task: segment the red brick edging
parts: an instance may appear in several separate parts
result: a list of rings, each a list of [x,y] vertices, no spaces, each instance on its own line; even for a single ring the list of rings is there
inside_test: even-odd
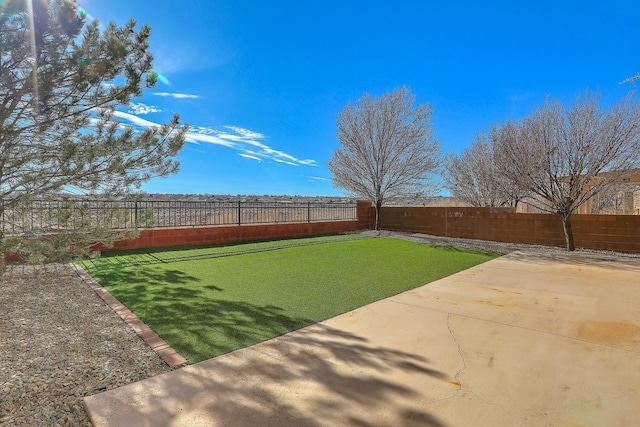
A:
[[[96,281],[81,267],[77,263],[72,263],[81,279],[91,287],[101,299],[125,321],[158,355],[169,367],[176,369],[188,365],[188,361],[171,347],[124,305],[114,297],[103,287]]]

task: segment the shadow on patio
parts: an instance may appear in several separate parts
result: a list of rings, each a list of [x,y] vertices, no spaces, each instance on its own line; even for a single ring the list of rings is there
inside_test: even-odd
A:
[[[184,368],[178,371],[156,377],[119,389],[85,399],[96,425],[180,425],[187,420],[205,425],[319,426],[324,425],[390,425],[445,426],[437,417],[410,404],[421,394],[401,379],[408,376],[446,382],[448,375],[430,367],[426,357],[393,349],[371,345],[367,339],[354,334],[318,324],[260,345]]]

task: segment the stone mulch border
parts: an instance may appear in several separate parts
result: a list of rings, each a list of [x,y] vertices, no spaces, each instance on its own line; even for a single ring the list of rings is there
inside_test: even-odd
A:
[[[114,297],[101,285],[86,272],[81,266],[74,262],[73,264],[79,276],[115,313],[119,315],[121,319],[131,327],[167,365],[174,369],[180,368],[188,365],[188,361],[170,346],[147,325],[141,320],[124,305]]]

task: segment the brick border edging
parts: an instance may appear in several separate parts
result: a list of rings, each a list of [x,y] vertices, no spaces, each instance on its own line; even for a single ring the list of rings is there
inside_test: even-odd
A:
[[[177,369],[188,365],[188,361],[170,346],[123,304],[114,297],[94,279],[77,263],[73,262],[73,265],[78,275],[115,313],[119,315],[122,320],[133,329],[142,340],[171,368]]]

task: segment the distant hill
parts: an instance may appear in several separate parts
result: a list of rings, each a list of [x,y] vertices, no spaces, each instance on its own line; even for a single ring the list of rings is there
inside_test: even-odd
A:
[[[472,205],[454,197],[437,196],[435,197],[418,198],[412,197],[414,198],[399,199],[391,201],[385,204],[387,206],[406,206],[429,207],[470,207]]]
[[[195,201],[228,202],[235,202],[239,201],[246,202],[295,202],[332,203],[344,203],[357,201],[356,199],[344,197],[328,196],[307,196],[259,195],[242,195],[198,194],[147,194],[142,199],[157,201]]]

